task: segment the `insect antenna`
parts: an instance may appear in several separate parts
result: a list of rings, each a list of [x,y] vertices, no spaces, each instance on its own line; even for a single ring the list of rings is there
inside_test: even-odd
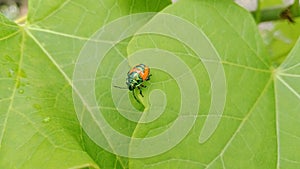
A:
[[[121,89],[129,89],[127,87],[123,87],[117,86],[114,85],[113,87]]]

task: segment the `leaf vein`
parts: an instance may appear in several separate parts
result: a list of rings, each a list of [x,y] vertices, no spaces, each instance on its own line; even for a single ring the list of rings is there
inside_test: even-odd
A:
[[[2,130],[0,134],[0,149],[1,149],[5,131],[6,131],[7,122],[8,122],[9,115],[13,107],[14,98],[15,98],[17,91],[18,86],[21,76],[22,72],[21,71],[22,61],[23,63],[24,51],[25,35],[23,31],[22,38],[22,39],[20,47],[20,53],[19,66],[17,72],[17,74],[15,82],[12,93],[10,97],[10,101],[6,114],[3,115],[5,116]]]
[[[222,157],[232,142],[236,137],[237,135],[240,131],[246,122],[249,118],[256,106],[264,95],[270,85],[272,81],[272,78],[270,78],[263,89],[261,93],[258,97],[253,105],[249,111],[243,119],[242,121],[235,132],[234,132],[232,136],[224,147],[221,151],[219,155],[208,164],[206,168],[210,167],[213,163],[214,162],[215,162],[217,158]]]

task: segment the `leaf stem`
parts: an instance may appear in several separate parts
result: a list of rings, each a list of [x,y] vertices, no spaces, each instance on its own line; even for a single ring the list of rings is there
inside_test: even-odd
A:
[[[260,14],[258,14],[257,10],[252,12],[252,14],[256,21],[263,22],[270,21],[279,20],[283,19],[281,17],[281,13],[289,8],[290,8],[290,13],[293,18],[295,17],[299,17],[300,15],[300,9],[298,0],[295,0],[295,3],[288,7],[277,7],[266,9],[264,9],[260,10]],[[258,1],[258,11],[260,7],[259,2]]]
[[[261,17],[261,9],[260,0],[257,0],[257,7],[255,12],[254,13],[255,18],[256,22],[256,23],[260,23]]]
[[[27,15],[25,15],[15,20],[15,23],[20,24],[21,24],[25,23],[27,19]]]
[[[291,10],[292,14],[299,16],[300,15],[299,0],[294,0],[294,2],[291,7]]]

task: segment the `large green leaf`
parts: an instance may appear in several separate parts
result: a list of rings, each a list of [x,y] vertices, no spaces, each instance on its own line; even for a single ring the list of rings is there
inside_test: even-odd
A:
[[[104,151],[92,142],[85,134],[79,125],[72,101],[72,84],[71,80],[74,64],[82,46],[88,40],[90,35],[100,28],[104,23],[124,15],[137,12],[159,11],[171,2],[160,0],[150,2],[142,1],[113,1],[109,0],[103,1],[48,1],[30,0],[29,5],[29,11],[26,25],[16,25],[1,16],[1,27],[0,82],[1,86],[0,99],[0,127],[0,168],[82,168],[86,167],[97,168],[127,168],[126,160]]]
[[[277,140],[278,150],[277,148],[278,157],[277,164],[283,168],[299,168],[300,162],[299,157],[299,153],[297,149],[300,145],[299,138],[300,134],[300,130],[298,125],[300,116],[299,114],[300,106],[299,102],[300,98],[300,90],[299,86],[300,80],[300,60],[299,56],[300,52],[300,41],[298,41],[286,59],[275,72],[275,83],[276,113],[276,122]]]
[[[297,127],[300,96],[299,41],[282,65],[275,69],[272,66],[254,21],[249,13],[231,2],[213,0],[201,1],[192,0],[179,2],[169,6],[160,13],[147,13],[161,10],[170,3],[162,0],[150,1],[125,1],[121,0],[83,1],[77,0],[69,1],[31,0],[27,22],[24,26],[14,24],[1,16],[0,49],[0,168],[164,168],[299,168],[300,163],[299,144],[299,127]],[[115,85],[123,87],[128,67],[141,62],[150,66],[152,77],[143,91],[145,98],[135,93],[142,104],[133,99],[132,92],[112,87]],[[138,12],[143,13],[123,17]]]
[[[129,51],[133,52],[147,48],[160,48],[174,53],[188,64],[197,80],[199,86],[200,100],[200,105],[198,117],[194,127],[186,138],[177,146],[167,153],[145,160],[144,164],[138,160],[134,160],[130,163],[133,168],[165,168],[165,166],[170,166],[170,168],[182,168],[183,166],[187,168],[274,168],[276,165],[276,135],[274,91],[271,66],[268,60],[266,51],[257,32],[256,27],[249,13],[239,8],[234,4],[229,4],[221,2],[193,2],[188,3],[180,2],[164,10],[164,12],[178,16],[185,19],[199,28],[209,41],[194,41],[199,46],[194,46],[188,41],[192,38],[198,37],[196,31],[192,31],[186,27],[176,26],[170,24],[167,20],[164,15],[158,15],[143,28],[149,32],[170,32],[171,38],[178,40],[185,45],[180,46],[173,40],[168,40],[164,37],[156,36],[143,36],[134,38],[129,47]],[[216,83],[216,79],[209,78],[209,71],[205,62],[210,62],[208,55],[214,52],[218,53],[226,75],[226,88],[221,88],[226,90],[226,104],[223,114],[210,114],[210,107],[213,103],[209,95],[213,92],[212,83]],[[212,127],[213,123],[205,123],[211,116],[220,116],[221,120],[213,134],[207,141],[203,143],[198,139],[200,134],[202,134],[206,124]],[[183,42],[180,32],[187,37]],[[212,44],[214,48],[209,48],[206,43]],[[176,48],[169,45],[169,44],[175,44]],[[188,49],[189,48],[194,51],[196,55]],[[159,23],[167,22],[167,24],[159,24]],[[183,72],[183,76],[189,75]],[[220,78],[219,75],[214,78]]]

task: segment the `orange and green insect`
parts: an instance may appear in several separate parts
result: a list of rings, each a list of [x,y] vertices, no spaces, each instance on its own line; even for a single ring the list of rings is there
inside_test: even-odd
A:
[[[150,76],[151,76],[150,72],[150,68],[144,64],[139,64],[130,69],[129,72],[127,74],[126,83],[130,91],[133,91],[134,98],[139,102],[136,97],[134,91],[137,88],[139,91],[142,97],[144,97],[142,93],[141,87],[147,87],[142,83],[145,81],[146,81],[150,80]]]

